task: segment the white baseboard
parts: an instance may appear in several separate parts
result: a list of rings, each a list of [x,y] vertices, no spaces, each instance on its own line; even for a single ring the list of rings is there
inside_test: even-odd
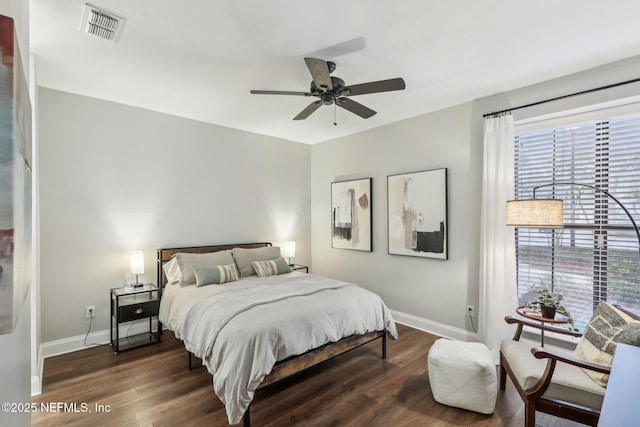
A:
[[[68,353],[100,345],[109,344],[111,339],[111,330],[103,330],[90,333],[86,338],[87,345],[85,347],[85,338],[86,334],[45,343],[42,344],[42,357],[46,358]],[[149,327],[148,318],[141,321],[130,325],[129,324],[121,325],[119,329],[119,336],[124,337],[128,335],[134,335],[147,332]],[[157,330],[157,323],[154,319],[152,327],[153,331]]]
[[[32,376],[31,379],[31,396],[33,397],[38,396],[42,394],[42,384],[41,380],[42,376],[41,374],[38,376]]]
[[[37,366],[38,374],[31,377],[31,396],[37,396],[42,394],[42,385],[43,369],[44,361],[43,354],[42,345],[40,345],[37,350]]]
[[[479,341],[478,335],[467,331],[394,310],[390,310],[394,318],[397,322],[429,333],[448,338],[464,341],[475,342]],[[85,335],[81,335],[45,343],[42,344],[41,358],[46,358],[68,353],[88,348],[97,345],[102,345],[110,343],[110,330],[103,330],[90,333],[86,339],[88,345],[84,346]],[[146,320],[132,324],[129,332],[129,325],[121,326],[119,333],[122,338],[128,334],[132,335],[143,333],[148,330],[148,324]],[[32,394],[34,390],[34,382],[40,380],[36,377],[32,377]],[[157,322],[153,322],[153,330],[157,330]]]
[[[396,322],[439,336],[456,340],[470,342],[479,342],[479,337],[477,333],[472,333],[462,329],[451,327],[451,326],[435,322],[422,318],[393,310],[390,310]]]

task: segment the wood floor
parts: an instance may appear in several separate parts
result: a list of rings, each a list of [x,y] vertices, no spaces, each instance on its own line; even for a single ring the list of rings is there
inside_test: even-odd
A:
[[[427,353],[436,336],[398,324],[399,341],[388,340],[387,360],[380,359],[380,341],[360,348],[258,392],[251,406],[252,426],[408,426],[524,426],[523,404],[509,381],[505,392],[499,391],[496,412],[492,415],[484,415],[438,404],[432,396],[427,375]],[[224,407],[212,391],[212,376],[202,367],[188,371],[186,353],[180,341],[176,340],[171,332],[165,332],[159,344],[115,355],[109,346],[102,346],[46,359],[44,364],[43,393],[32,401],[39,407],[41,403],[58,408],[60,412],[46,413],[37,410],[32,416],[32,426],[212,426],[228,426]],[[577,425],[538,413],[537,424],[541,426],[567,427]]]

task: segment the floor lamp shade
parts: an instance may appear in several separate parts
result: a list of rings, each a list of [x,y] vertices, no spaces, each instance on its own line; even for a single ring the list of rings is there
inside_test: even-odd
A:
[[[507,201],[506,222],[508,226],[525,227],[552,228],[560,228],[564,226],[563,215],[563,201],[559,199],[537,199],[527,199]]]
[[[629,211],[617,198],[607,191],[591,185],[572,182],[552,182],[552,183],[541,185],[533,188],[533,199],[513,200],[507,202],[506,221],[508,226],[525,227],[550,228],[557,228],[564,227],[563,214],[563,203],[561,199],[536,199],[536,192],[539,188],[561,186],[576,186],[588,188],[605,195],[612,200],[622,209],[629,219],[633,226],[638,242],[638,249],[640,254],[640,231],[633,217]]]

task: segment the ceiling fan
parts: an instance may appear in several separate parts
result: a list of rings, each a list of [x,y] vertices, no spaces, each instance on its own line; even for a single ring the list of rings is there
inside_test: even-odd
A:
[[[304,120],[322,105],[336,105],[361,117],[367,119],[376,114],[375,111],[349,98],[351,96],[399,90],[405,89],[405,81],[401,78],[397,78],[346,86],[344,81],[338,77],[329,75],[337,68],[335,62],[312,58],[303,58],[313,78],[308,92],[264,90],[251,90],[251,94],[284,95],[291,95],[320,98],[313,102],[298,114],[293,120]]]

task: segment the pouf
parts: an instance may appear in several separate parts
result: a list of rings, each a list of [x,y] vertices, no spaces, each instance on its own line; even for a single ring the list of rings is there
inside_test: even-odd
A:
[[[485,414],[491,414],[495,410],[497,391],[497,377],[492,355],[486,345],[481,343],[456,341],[442,338],[434,342],[428,353],[428,374],[432,392],[435,400],[442,404],[465,409]]]

